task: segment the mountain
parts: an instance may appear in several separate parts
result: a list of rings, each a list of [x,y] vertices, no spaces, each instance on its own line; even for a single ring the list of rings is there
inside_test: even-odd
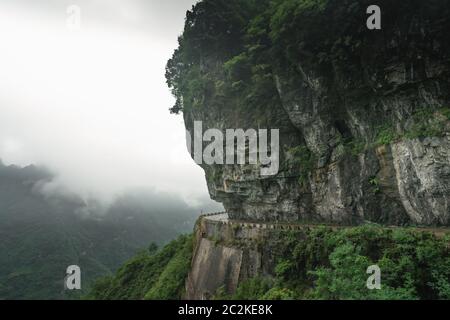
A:
[[[125,261],[141,250],[145,250],[151,243],[163,244],[183,233],[190,232],[199,210],[188,206],[184,201],[174,196],[145,191],[133,191],[125,194],[118,198],[108,207],[104,207],[94,200],[86,201],[73,194],[51,193],[46,192],[44,186],[54,178],[48,170],[34,166],[25,167],[7,166],[0,162],[0,299],[62,299],[75,298],[87,291],[93,279],[112,273]],[[66,269],[70,265],[81,266],[83,292],[69,292],[64,290],[64,281]]]
[[[227,164],[196,160],[205,171],[211,197],[223,203],[229,215],[209,215],[199,218],[195,229],[192,262],[187,265],[174,262],[186,279],[175,278],[176,284],[168,282],[168,289],[181,288],[186,280],[185,291],[168,290],[164,298],[215,299],[450,299],[450,110],[450,44],[447,37],[450,26],[450,8],[446,0],[402,1],[379,0],[376,4],[381,8],[381,31],[367,28],[368,10],[373,1],[287,0],[202,0],[187,13],[184,33],[179,39],[179,45],[166,69],[167,82],[177,100],[170,112],[183,114],[185,125],[195,144],[205,131],[203,148],[215,160],[227,152],[250,149],[254,138],[250,131],[242,140],[246,143],[238,147],[233,136],[231,148],[225,148],[220,142],[228,129],[279,130],[279,171],[271,176],[261,175],[262,169],[275,163],[250,162],[251,153],[245,157],[247,164]],[[163,266],[155,266],[156,257],[167,254],[178,244],[174,243],[151,256],[139,257],[125,265],[118,274],[94,286],[93,298],[106,299],[117,296],[123,299],[152,298],[161,277],[171,273]],[[183,257],[184,245],[179,250],[169,256]],[[138,279],[153,279],[148,286]],[[277,154],[276,144],[268,149]],[[203,132],[195,132],[201,122]]]

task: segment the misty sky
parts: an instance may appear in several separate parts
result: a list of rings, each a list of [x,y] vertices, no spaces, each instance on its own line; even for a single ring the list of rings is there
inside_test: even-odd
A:
[[[0,0],[0,157],[5,163],[23,165],[35,163],[47,166],[59,174],[58,183],[78,192],[105,197],[119,193],[129,188],[148,187],[179,194],[188,200],[208,196],[203,172],[190,158],[185,145],[185,134],[182,117],[170,115],[168,111],[174,101],[165,83],[164,67],[177,45],[177,38],[182,32],[185,13],[197,1],[188,0]],[[81,29],[73,31],[67,27],[68,5],[77,5],[81,10]]]

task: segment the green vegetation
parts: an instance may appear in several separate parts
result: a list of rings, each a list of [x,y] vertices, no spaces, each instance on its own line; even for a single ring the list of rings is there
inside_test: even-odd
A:
[[[450,233],[443,237],[437,237],[431,233],[410,228],[389,229],[374,225],[365,225],[359,227],[334,230],[328,227],[307,228],[296,231],[272,231],[270,236],[263,239],[263,246],[276,262],[270,272],[272,276],[262,275],[242,281],[234,294],[228,295],[222,286],[216,293],[212,299],[265,300],[317,299],[450,299]],[[149,252],[142,252],[123,266],[115,276],[99,279],[87,299],[122,299],[130,300],[143,299],[178,299],[183,296],[185,283],[192,257],[193,245],[192,236],[182,236],[162,249],[155,251],[153,245]],[[367,268],[376,264],[381,270],[381,290],[371,290],[367,289]]]
[[[291,166],[297,167],[300,173],[299,178],[299,184],[304,184],[307,180],[310,173],[314,169],[315,165],[316,159],[313,153],[305,146],[300,146],[293,148],[288,151],[292,158],[290,162]]]
[[[151,242],[162,244],[187,231],[191,231],[198,210],[188,207],[180,198],[147,192],[134,192],[120,197],[105,211],[93,205],[87,207],[85,202],[75,195],[53,194],[43,193],[39,186],[52,179],[53,175],[42,168],[31,166],[23,168],[3,165],[0,159],[0,299],[77,299],[88,292],[91,284],[95,279],[113,273],[126,261]],[[74,264],[80,266],[82,277],[82,291],[65,291],[63,282],[67,267]]]
[[[356,139],[350,139],[344,143],[345,150],[353,156],[357,156],[363,152],[366,148],[366,144],[364,141]]]
[[[247,71],[247,56],[241,54],[244,47],[244,39],[246,27],[253,15],[257,13],[260,1],[236,0],[227,1],[223,0],[216,1],[206,0],[198,3],[187,14],[183,36],[179,38],[179,47],[175,52],[173,58],[167,63],[166,74],[167,82],[176,98],[176,105],[170,110],[176,114],[184,109],[193,108],[199,108],[208,103],[221,104],[224,96],[231,96],[245,84],[238,81],[245,79],[236,79],[232,81],[225,81],[228,73],[231,77],[236,72],[243,73]]]
[[[226,295],[224,288],[220,288],[214,297],[215,300],[227,300],[231,299],[238,300],[260,300],[270,291],[274,284],[273,280],[268,278],[260,277],[244,280],[239,286],[236,292],[233,296]]]
[[[438,137],[443,135],[447,130],[446,126],[448,125],[449,117],[450,112],[448,108],[442,108],[437,110],[429,109],[420,109],[414,112],[412,116],[406,119],[412,123],[408,129],[402,134],[396,133],[392,125],[380,126],[378,134],[374,145],[388,145],[400,139],[405,138],[412,139],[430,137]]]
[[[368,33],[365,25],[366,9],[372,3],[368,0],[355,1],[351,0],[334,1],[324,0],[203,0],[195,5],[187,14],[183,35],[179,39],[179,46],[168,63],[166,70],[167,82],[177,102],[171,111],[177,113],[194,108],[230,108],[232,104],[254,113],[263,105],[279,104],[279,97],[276,87],[275,74],[288,72],[288,78],[299,78],[306,71],[311,71],[318,76],[328,76],[331,69],[338,68],[351,72],[360,67],[357,63],[364,54],[365,45],[374,42],[373,35]],[[397,17],[419,12],[426,17],[440,16],[445,5],[444,0],[394,2],[387,0],[380,0],[379,5],[390,14],[383,19],[384,28],[391,28],[399,23]]]
[[[440,113],[448,119],[446,120],[450,120],[450,109],[449,107],[445,107],[440,109]]]
[[[386,125],[384,126],[383,126],[378,129],[378,134],[375,143],[377,145],[389,145],[393,143],[398,137],[391,125]]]
[[[450,299],[450,236],[438,238],[430,233],[401,228],[393,230],[371,225],[334,231],[326,227],[302,232],[280,232],[274,236],[277,240],[273,249],[278,260],[272,279],[259,277],[242,282],[234,295],[229,296],[219,293],[217,297],[231,299],[409,299]],[[366,285],[369,276],[366,272],[370,265],[378,265],[381,269],[381,290],[369,290]]]
[[[377,194],[381,192],[380,183],[379,179],[376,177],[371,177],[369,181],[369,184],[372,186],[372,190],[374,194]]]
[[[174,114],[192,108],[200,108],[205,105],[225,107],[225,99],[228,106],[232,104],[255,113],[263,102],[266,105],[280,103],[274,80],[273,69],[273,62],[278,62],[284,55],[279,55],[279,48],[284,40],[285,23],[292,17],[285,16],[290,8],[304,17],[318,8],[322,8],[327,1],[314,1],[226,0],[204,0],[195,5],[188,14],[183,35],[179,40],[179,47],[167,65],[166,72],[167,82],[176,98],[176,104],[171,110]],[[307,35],[306,31],[301,34]]]
[[[411,124],[406,131],[401,134],[396,131],[392,123],[389,123],[378,127],[376,136],[373,142],[367,144],[363,141],[355,139],[348,139],[342,142],[347,152],[355,156],[370,148],[389,145],[397,141],[405,138],[410,139],[433,137],[439,137],[448,131],[448,122],[450,119],[450,108],[441,108],[437,110],[429,109],[420,109],[414,112],[412,116],[405,120],[411,122]]]
[[[100,279],[95,283],[90,293],[86,298],[96,300],[140,300],[144,299],[155,300],[174,300],[181,299],[184,293],[184,286],[192,258],[193,246],[193,241],[192,236],[181,236],[177,240],[173,241],[158,251],[151,250],[141,253],[129,261],[113,276]]]
[[[416,138],[433,137],[442,136],[446,129],[446,125],[449,119],[450,112],[448,108],[443,108],[435,112],[428,109],[422,109],[415,112],[412,117],[413,123],[412,127],[406,132],[405,137],[412,139]]]

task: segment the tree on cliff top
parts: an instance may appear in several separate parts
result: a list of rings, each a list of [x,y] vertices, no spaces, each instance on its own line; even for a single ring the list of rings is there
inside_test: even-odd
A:
[[[445,0],[420,1],[416,0],[397,1],[381,0],[376,4],[382,8],[383,18],[383,30],[379,32],[368,31],[366,27],[366,8],[373,3],[369,0],[344,0],[340,1],[324,0],[205,0],[196,4],[187,14],[184,32],[179,39],[179,47],[167,64],[166,73],[167,83],[176,99],[176,103],[171,112],[176,113],[193,108],[214,103],[215,99],[225,99],[240,94],[239,99],[245,101],[250,94],[257,99],[256,103],[265,103],[270,96],[260,92],[268,92],[272,95],[276,95],[271,69],[275,68],[289,73],[300,74],[299,66],[313,68],[315,73],[328,75],[336,67],[350,71],[361,70],[361,57],[374,54],[373,66],[394,55],[406,57],[416,54],[407,48],[415,37],[423,37],[417,26],[423,24],[432,26],[435,21],[440,21],[443,29],[450,29],[450,9]],[[385,48],[383,42],[390,30],[398,30],[400,45],[396,48]],[[439,43],[448,43],[443,39],[439,39]],[[255,103],[250,101],[249,108]],[[377,47],[377,53],[372,52]]]

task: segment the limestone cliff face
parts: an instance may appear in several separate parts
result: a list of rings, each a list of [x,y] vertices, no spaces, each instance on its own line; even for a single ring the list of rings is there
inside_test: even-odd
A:
[[[196,242],[191,269],[186,284],[186,298],[190,300],[206,300],[212,298],[220,289],[229,294],[234,293],[241,282],[261,274],[268,275],[274,275],[275,258],[269,247],[265,248],[258,247],[258,241],[269,238],[273,229],[266,226],[246,223],[232,223],[226,220],[202,218],[198,221],[195,234]]]
[[[260,100],[259,106],[243,107],[240,99],[225,95],[205,93],[200,101],[201,107],[184,108],[184,118],[187,129],[192,131],[194,121],[203,121],[204,129],[213,128],[223,129],[254,128],[280,129],[280,172],[272,177],[261,177],[259,165],[203,165],[211,197],[223,203],[233,219],[269,221],[279,220],[286,221],[300,220],[352,224],[358,224],[367,221],[389,224],[450,225],[450,135],[449,131],[450,81],[450,47],[446,37],[449,24],[445,17],[419,17],[407,12],[402,19],[388,17],[382,31],[361,30],[357,35],[348,33],[346,38],[332,40],[344,42],[340,57],[325,63],[298,50],[298,59],[290,60],[289,64],[266,61],[275,90],[270,98]],[[215,77],[215,90],[228,81],[221,70],[225,61],[205,54],[199,62],[200,69]]]
[[[328,221],[344,222],[356,222],[366,220],[396,224],[410,222],[418,224],[450,224],[449,190],[450,180],[450,140],[448,119],[437,110],[449,104],[449,52],[435,40],[443,30],[430,30],[430,26],[420,25],[411,21],[409,34],[405,35],[399,30],[391,30],[381,40],[369,45],[358,62],[331,68],[327,76],[316,76],[313,67],[299,65],[304,71],[301,77],[293,77],[282,73],[275,78],[282,105],[292,123],[301,133],[307,146],[316,156],[315,168],[309,177],[306,196],[310,212]],[[351,156],[343,149],[342,138],[348,138],[364,147]],[[436,125],[442,119],[441,127],[431,139],[428,132],[421,132],[415,136],[408,133],[419,126],[430,128]],[[370,144],[384,134],[391,135],[382,146]],[[418,112],[421,116],[414,116]],[[358,71],[352,69],[358,67]]]

